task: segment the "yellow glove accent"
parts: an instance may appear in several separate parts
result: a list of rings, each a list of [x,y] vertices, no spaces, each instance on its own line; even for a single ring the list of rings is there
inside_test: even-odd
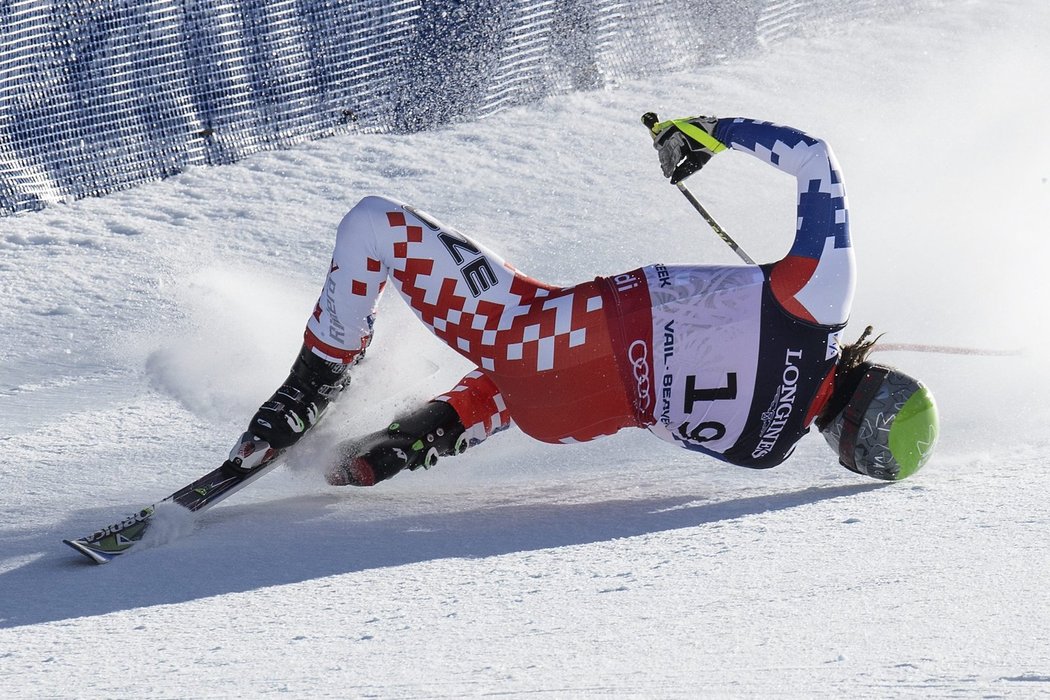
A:
[[[696,118],[694,117],[672,120],[661,122],[653,126],[652,131],[655,134],[659,134],[665,129],[671,126],[677,127],[682,133],[696,141],[708,149],[713,153],[718,153],[724,151],[727,147],[722,143],[702,129],[692,124],[690,120]]]

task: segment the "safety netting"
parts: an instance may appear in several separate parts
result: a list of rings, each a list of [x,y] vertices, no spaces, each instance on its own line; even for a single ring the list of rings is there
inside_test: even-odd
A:
[[[879,13],[898,12],[907,1],[845,0],[665,0],[642,2],[615,0],[467,0],[463,2],[397,0],[0,0],[0,215],[43,208],[50,203],[97,195],[180,172],[189,165],[230,163],[257,151],[347,132],[412,131],[479,117],[550,94],[599,87],[661,71],[677,70],[718,61],[818,27]]]

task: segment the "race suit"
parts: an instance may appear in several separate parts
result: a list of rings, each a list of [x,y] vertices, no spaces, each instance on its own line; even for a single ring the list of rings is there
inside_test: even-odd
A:
[[[838,355],[838,334],[847,320],[854,290],[854,262],[849,235],[845,194],[834,156],[824,142],[787,127],[745,119],[720,119],[713,135],[731,149],[746,152],[798,179],[797,229],[793,245],[782,261],[758,266],[654,265],[568,287],[551,286],[525,276],[481,244],[409,205],[383,197],[366,197],[340,223],[330,271],[305,335],[307,345],[317,354],[332,361],[351,362],[370,343],[376,302],[389,279],[419,318],[436,336],[477,366],[450,391],[437,398],[452,404],[474,442],[514,423],[537,440],[560,443],[586,441],[630,427],[646,428],[661,438],[735,464],[759,468],[775,466],[788,456],[830,394]]]

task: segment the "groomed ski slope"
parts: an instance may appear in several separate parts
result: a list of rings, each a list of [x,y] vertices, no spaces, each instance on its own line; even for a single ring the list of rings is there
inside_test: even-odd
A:
[[[335,138],[0,222],[0,686],[5,697],[555,697],[1031,697],[1050,694],[1050,489],[1047,484],[1046,258],[1050,197],[1049,8],[1040,0],[950,2],[895,23],[861,23],[774,46],[749,60],[557,99],[471,124],[413,136]],[[384,299],[375,342],[344,400],[284,467],[192,522],[163,512],[152,546],[97,568],[61,544],[166,495],[219,463],[257,405],[285,375],[324,276],[337,220],[358,198],[374,192],[403,198],[490,245],[533,277],[564,284],[653,262],[734,261],[733,255],[662,178],[638,116],[651,109],[670,117],[704,112],[765,118],[805,128],[833,143],[846,179],[861,277],[849,339],[871,323],[891,341],[1024,350],[1019,358],[892,353],[878,356],[923,378],[935,391],[944,417],[939,453],[916,478],[889,486],[845,472],[817,434],[806,437],[791,460],[775,470],[751,472],[700,458],[636,431],[584,446],[552,447],[509,432],[461,457],[368,490],[330,489],[320,477],[330,448],[339,437],[377,429],[397,412],[449,387],[468,367],[424,331],[393,293]],[[794,226],[792,180],[738,153],[720,156],[688,183],[752,256],[767,261],[786,252]]]

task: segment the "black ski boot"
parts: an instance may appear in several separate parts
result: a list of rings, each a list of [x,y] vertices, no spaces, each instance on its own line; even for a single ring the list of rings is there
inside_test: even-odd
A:
[[[393,476],[404,469],[431,468],[440,456],[461,454],[468,446],[464,428],[454,408],[445,402],[434,400],[408,416],[392,423],[385,429],[362,437],[349,440],[339,445],[339,462],[327,476],[328,483],[335,485],[370,486]]]
[[[301,349],[288,377],[271,398],[261,406],[250,422],[248,431],[276,449],[283,449],[294,444],[316,423],[328,406],[349,382],[350,376],[348,369],[355,363],[345,364],[330,362],[319,357],[304,345]]]

